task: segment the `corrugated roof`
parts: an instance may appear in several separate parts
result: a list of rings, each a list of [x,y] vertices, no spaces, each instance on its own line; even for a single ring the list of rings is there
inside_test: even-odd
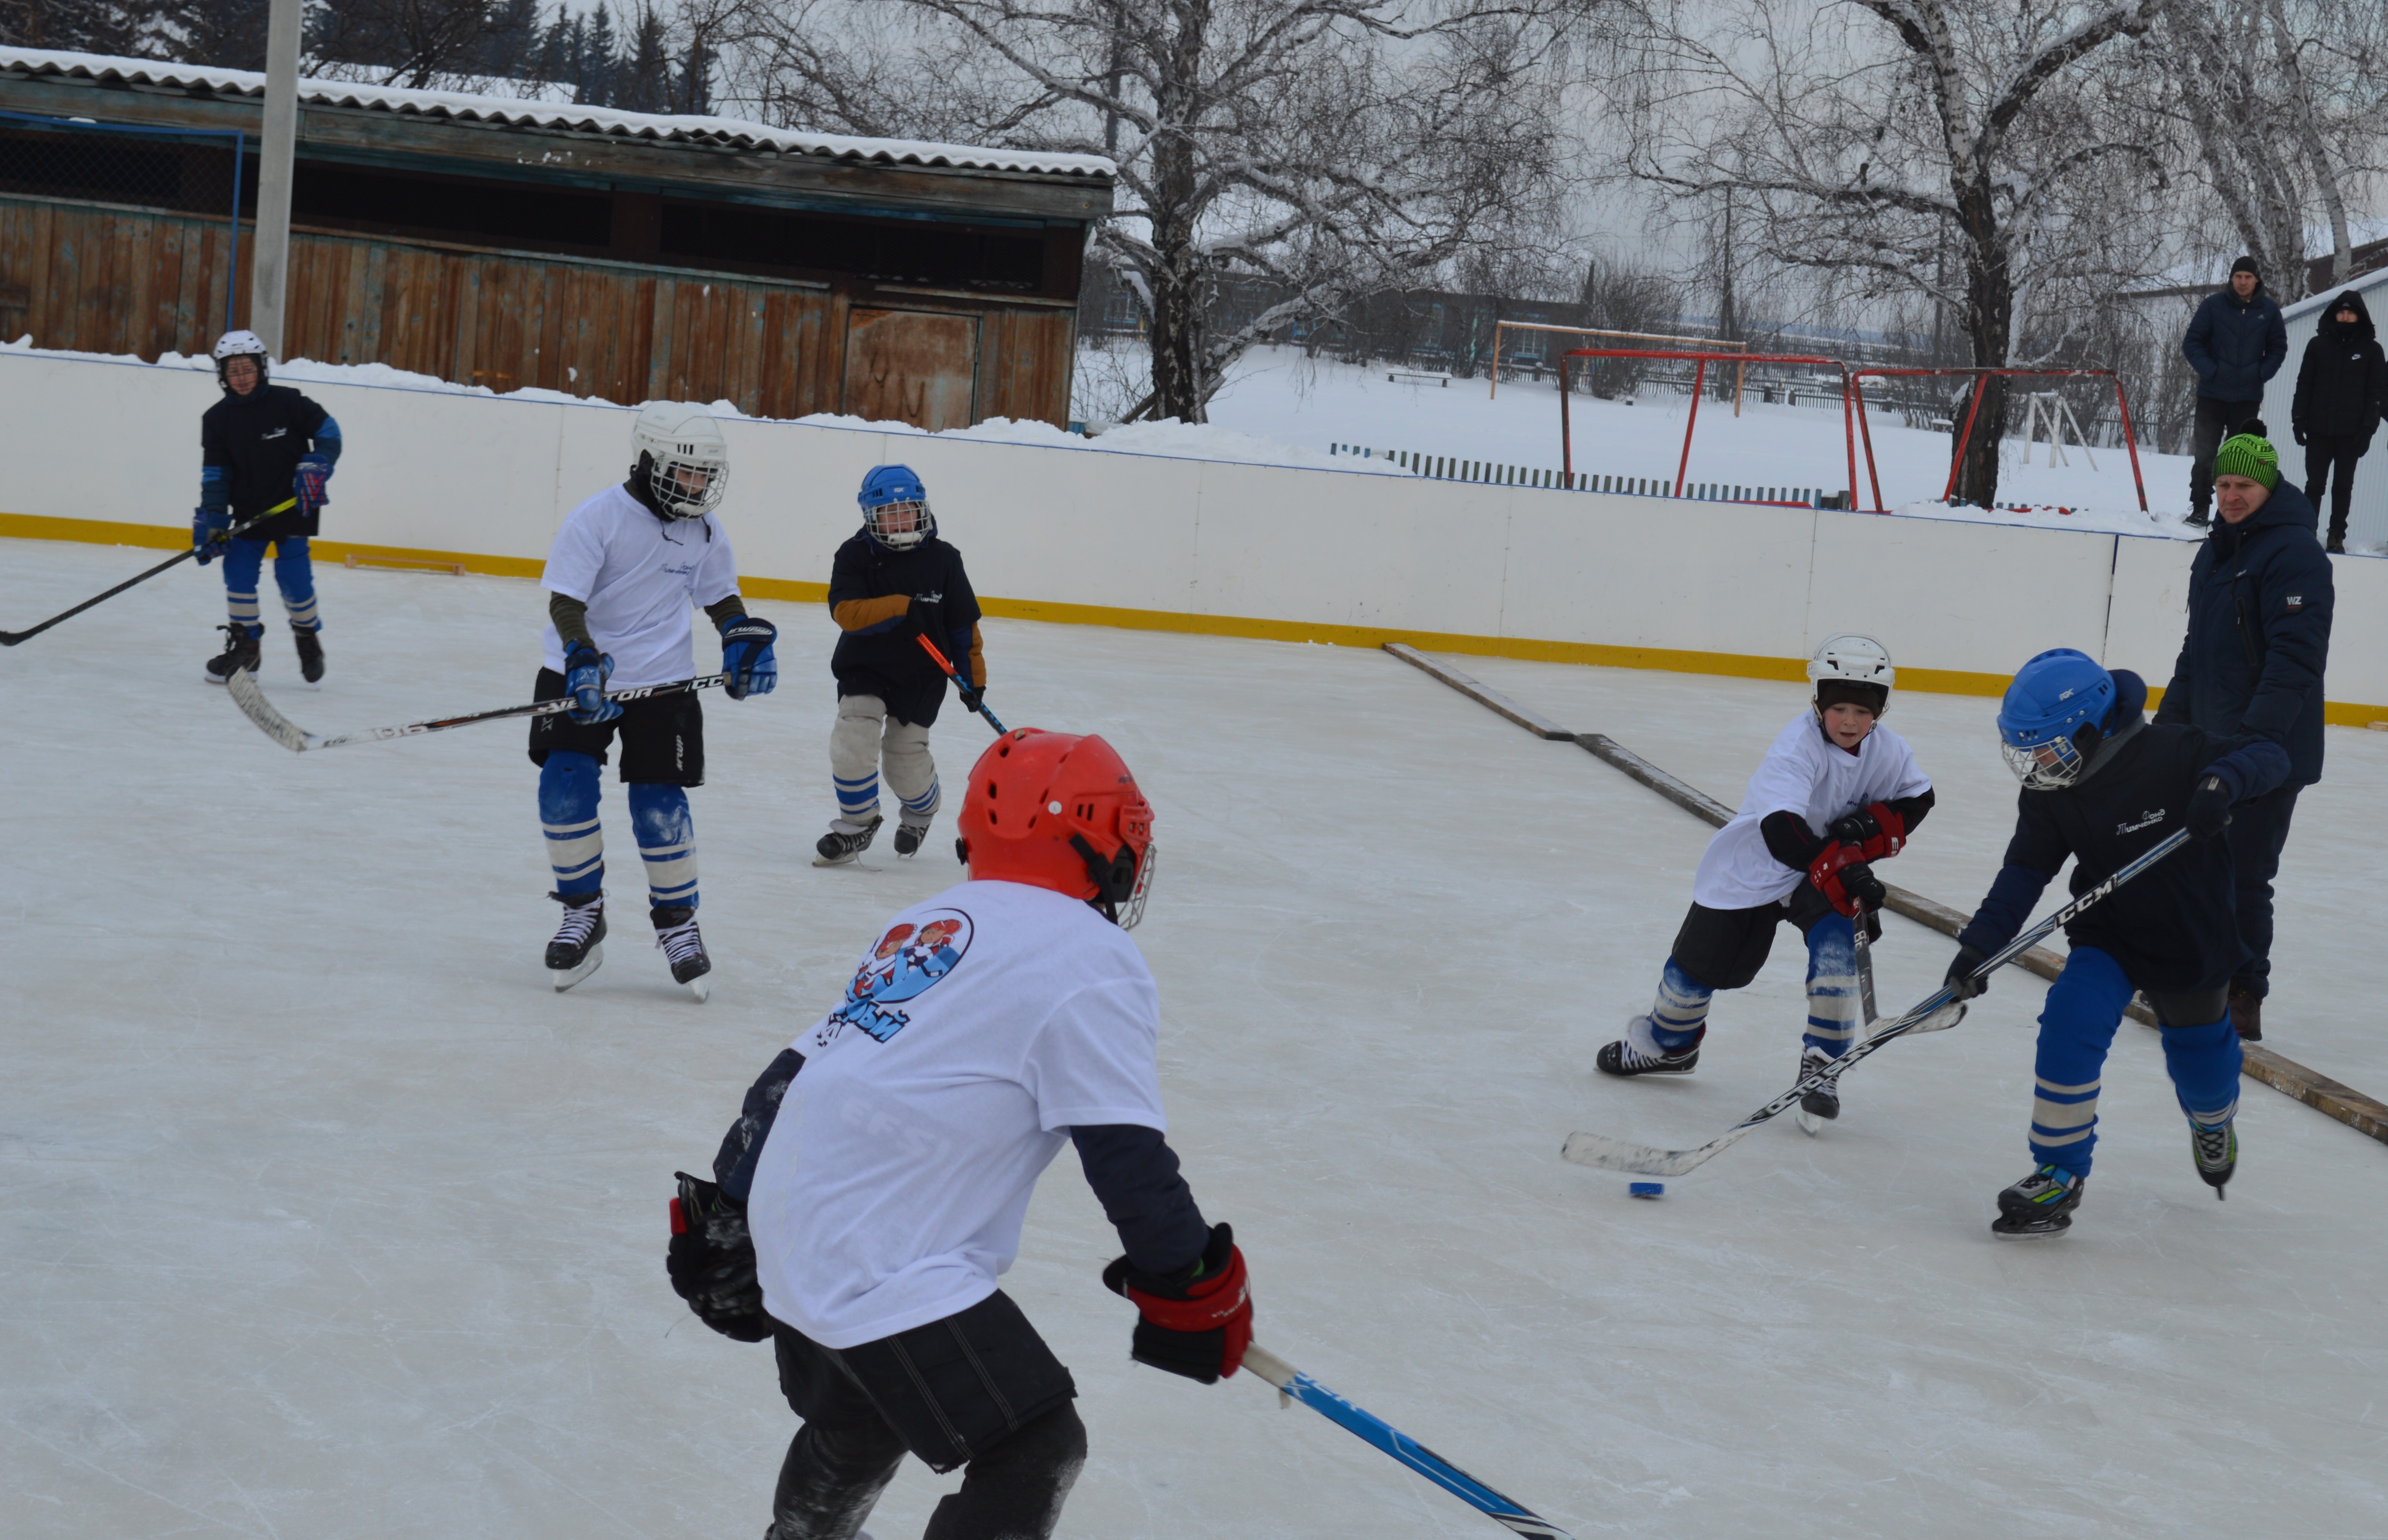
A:
[[[298,83],[298,100],[310,106],[359,108],[513,126],[567,130],[643,140],[794,153],[845,161],[1038,173],[1109,180],[1115,172],[1114,162],[1101,157],[812,134],[718,117],[657,115],[599,108],[303,78]],[[0,70],[28,75],[210,90],[217,95],[263,95],[263,73],[150,60],[0,46]]]

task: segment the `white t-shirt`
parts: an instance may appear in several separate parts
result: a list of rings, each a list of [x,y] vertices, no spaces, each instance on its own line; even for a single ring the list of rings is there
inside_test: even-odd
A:
[[[1805,874],[1784,866],[1768,850],[1759,825],[1765,817],[1783,809],[1798,813],[1820,839],[1834,820],[1875,803],[1918,795],[1930,787],[1903,739],[1877,723],[1853,755],[1828,741],[1812,708],[1804,710],[1783,729],[1751,778],[1737,815],[1710,840],[1696,872],[1694,900],[1712,909],[1732,910],[1778,902],[1797,889]]]
[[[841,1350],[940,1319],[984,1300],[1014,1260],[1032,1188],[1077,1125],[1139,1125],[1165,1132],[1157,1076],[1158,991],[1134,942],[1086,905],[1042,887],[973,880],[898,913],[865,954],[842,1004],[792,1044],[807,1062],[789,1087],[757,1165],[746,1209],[767,1310],[819,1344]]]
[[[617,483],[576,507],[557,530],[542,577],[542,588],[586,603],[590,630],[600,651],[614,657],[609,689],[682,681],[695,677],[690,607],[708,605],[738,592],[735,556],[715,516],[666,522],[652,514]],[[544,665],[559,672],[564,670],[564,646],[552,622],[543,632]]]

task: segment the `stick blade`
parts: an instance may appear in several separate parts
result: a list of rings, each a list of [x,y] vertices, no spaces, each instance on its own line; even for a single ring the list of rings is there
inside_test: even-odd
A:
[[[235,669],[226,683],[227,693],[249,720],[269,737],[294,752],[304,752],[318,745],[318,741],[284,717],[264,695],[253,674],[246,669]]]
[[[1672,1151],[1587,1132],[1571,1133],[1562,1146],[1562,1157],[1571,1163],[1614,1171],[1667,1177],[1683,1176],[1703,1164],[1729,1142],[1730,1138],[1694,1150]]]

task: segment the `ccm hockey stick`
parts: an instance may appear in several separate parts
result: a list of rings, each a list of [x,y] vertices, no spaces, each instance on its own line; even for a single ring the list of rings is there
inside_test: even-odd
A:
[[[0,631],[0,645],[14,646],[198,554],[198,547],[193,546],[121,583],[22,631]],[[297,502],[295,497],[227,530],[221,541],[210,542],[221,544],[246,532],[250,528],[294,507]]]
[[[235,703],[268,737],[297,753],[359,743],[410,737],[491,720],[554,715],[574,709],[577,698],[569,696],[463,715],[353,732],[326,737],[305,732],[281,714],[264,695],[252,672],[235,668],[226,685]],[[725,673],[658,685],[633,687],[605,693],[607,701],[628,702],[727,685],[730,677]]]
[[[1827,1065],[1813,1072],[1716,1139],[1695,1149],[1671,1151],[1583,1132],[1569,1135],[1561,1152],[1570,1162],[1601,1168],[1666,1177],[1682,1176],[1701,1165],[1759,1126],[1797,1103],[1812,1088],[1836,1080],[1859,1061],[1900,1037],[1955,1026],[1965,1010],[1945,984],[1937,992]],[[2177,831],[2020,935],[1972,971],[1970,977],[1979,980],[2040,941],[2187,843],[2191,836],[2186,829]]]
[[[961,677],[945,654],[924,634],[915,636],[921,645],[958,688],[966,706],[984,718],[999,737],[1008,731],[997,718],[984,706],[982,695]]]
[[[1536,1540],[1572,1540],[1566,1532],[1471,1476],[1372,1414],[1353,1404],[1255,1343],[1246,1348],[1241,1365],[1278,1390],[1283,1400],[1302,1402],[1484,1513],[1514,1534]]]

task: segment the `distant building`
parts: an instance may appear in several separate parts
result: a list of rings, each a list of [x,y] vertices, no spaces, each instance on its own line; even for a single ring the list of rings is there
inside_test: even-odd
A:
[[[752,415],[838,412],[940,429],[998,416],[1067,423],[1082,256],[1090,224],[1111,210],[1111,166],[1097,158],[824,136],[714,118],[685,118],[302,80],[284,352],[324,363],[378,363],[505,392],[532,386],[626,403],[661,398],[730,401]],[[232,156],[224,141],[66,132],[0,115],[0,334],[47,348],[134,354],[204,353],[224,325],[227,286],[244,324],[263,77],[255,73],[36,50],[0,49],[0,112],[173,130],[245,131],[239,261],[232,254]]]

